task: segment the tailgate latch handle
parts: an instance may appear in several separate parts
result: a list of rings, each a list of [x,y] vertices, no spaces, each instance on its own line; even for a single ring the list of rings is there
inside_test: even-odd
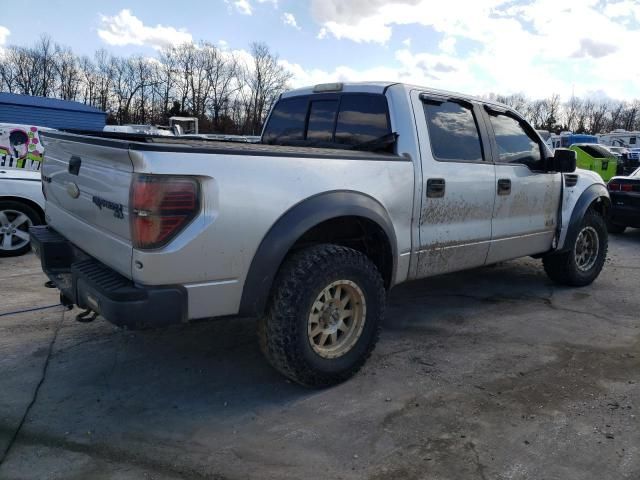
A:
[[[68,172],[72,175],[78,176],[81,165],[81,158],[77,156],[71,156],[68,166]]]

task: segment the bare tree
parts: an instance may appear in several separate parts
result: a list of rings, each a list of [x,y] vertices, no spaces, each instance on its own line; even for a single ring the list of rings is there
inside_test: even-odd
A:
[[[280,94],[287,88],[287,84],[293,75],[278,63],[278,57],[270,51],[267,45],[263,43],[253,43],[251,47],[252,63],[244,69],[245,86],[249,94],[249,102],[246,121],[247,130],[253,134],[259,132],[269,109]]]

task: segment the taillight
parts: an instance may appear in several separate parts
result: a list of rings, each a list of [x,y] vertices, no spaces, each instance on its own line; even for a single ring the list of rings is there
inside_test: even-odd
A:
[[[195,179],[185,177],[150,175],[135,175],[131,189],[131,219],[132,241],[135,248],[144,249],[158,248],[165,245],[189,224],[196,216],[200,209],[199,183]]]
[[[613,182],[608,184],[608,188],[610,191],[614,191],[631,192],[635,190],[634,185],[635,184],[629,183],[621,183]]]

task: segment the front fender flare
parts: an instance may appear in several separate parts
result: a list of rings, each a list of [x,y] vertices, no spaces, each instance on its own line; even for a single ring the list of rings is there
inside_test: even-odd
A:
[[[273,282],[279,268],[290,249],[303,234],[322,222],[340,217],[349,216],[364,217],[374,222],[383,229],[390,243],[393,261],[392,278],[394,278],[397,266],[397,247],[395,231],[386,209],[375,199],[365,194],[351,191],[333,191],[316,195],[306,199],[292,207],[277,220],[262,240],[253,258],[245,280],[239,310],[240,315],[249,316],[259,315],[265,310]]]
[[[608,210],[611,204],[608,192],[605,186],[601,184],[593,184],[583,191],[578,199],[573,209],[567,229],[564,241],[558,248],[557,252],[567,252],[575,242],[578,234],[580,225],[584,216],[593,203],[597,201],[601,201],[605,202],[606,211]]]

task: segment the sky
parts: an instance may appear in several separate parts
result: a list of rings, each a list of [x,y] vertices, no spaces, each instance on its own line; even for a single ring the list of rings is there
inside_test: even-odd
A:
[[[556,93],[566,100],[572,95],[629,100],[640,97],[640,0],[272,0],[185,0],[181,1],[113,0],[106,2],[92,2],[73,0],[0,0],[0,46],[32,44],[41,33],[47,33],[58,43],[70,47],[77,53],[91,55],[101,47],[117,55],[141,54],[154,57],[162,47],[193,41],[209,41],[226,50],[245,54],[253,40],[265,42],[279,56],[281,64],[294,75],[291,83],[293,87],[327,82],[376,80],[405,82],[477,95],[522,93],[533,98],[544,98]]]

